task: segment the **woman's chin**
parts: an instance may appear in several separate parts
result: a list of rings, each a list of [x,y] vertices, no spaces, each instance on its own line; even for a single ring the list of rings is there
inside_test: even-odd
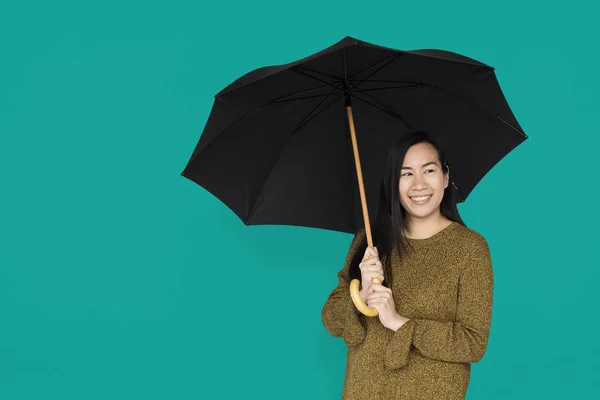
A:
[[[436,213],[436,208],[428,205],[423,206],[419,206],[411,205],[411,207],[409,210],[408,215],[413,218],[424,219],[429,217]]]

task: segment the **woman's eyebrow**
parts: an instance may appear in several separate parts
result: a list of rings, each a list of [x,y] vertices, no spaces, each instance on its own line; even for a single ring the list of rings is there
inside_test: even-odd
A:
[[[422,168],[427,166],[431,164],[436,164],[435,161],[432,161],[428,162],[422,165]],[[403,167],[400,168],[402,169],[412,169],[412,168],[407,166],[403,166]]]

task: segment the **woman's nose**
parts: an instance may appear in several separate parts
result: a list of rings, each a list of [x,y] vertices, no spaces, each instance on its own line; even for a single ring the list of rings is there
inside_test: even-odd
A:
[[[416,188],[420,188],[425,186],[425,183],[423,177],[420,175],[416,174],[413,179],[413,187]]]

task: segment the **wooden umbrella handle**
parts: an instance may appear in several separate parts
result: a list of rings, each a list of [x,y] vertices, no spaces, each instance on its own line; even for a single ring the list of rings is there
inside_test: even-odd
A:
[[[360,194],[363,214],[365,224],[365,230],[369,247],[373,247],[373,243],[370,226],[367,204],[363,181],[362,172],[356,136],[352,110],[351,106],[347,104],[346,108],[352,141]],[[361,298],[359,289],[360,281],[359,279],[353,279],[350,285],[350,295],[357,309],[366,316],[378,316],[378,311],[374,308],[368,307]],[[379,284],[381,284],[381,280],[374,278],[372,282]]]
[[[359,291],[360,279],[353,279],[350,284],[350,293],[355,306],[362,313],[367,316],[373,317],[378,315],[378,311],[375,308],[369,307],[362,300],[360,296],[360,289]],[[371,281],[374,283],[381,284],[381,280],[375,278]]]

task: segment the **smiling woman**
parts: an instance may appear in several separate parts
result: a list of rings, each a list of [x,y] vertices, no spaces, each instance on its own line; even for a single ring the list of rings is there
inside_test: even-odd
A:
[[[450,170],[442,146],[435,138],[424,132],[414,132],[404,136],[390,151],[386,175],[383,182],[378,215],[373,225],[373,237],[378,249],[367,247],[365,229],[360,230],[351,244],[344,267],[338,274],[339,284],[330,294],[322,310],[322,322],[330,334],[343,338],[348,347],[347,360],[342,399],[420,399],[465,399],[470,377],[470,364],[481,360],[486,350],[491,324],[493,288],[493,275],[489,248],[483,236],[465,226],[458,212],[451,183]],[[361,295],[369,307],[377,309],[379,319],[366,317],[355,308],[348,290],[349,281],[354,278],[360,279],[362,284]],[[373,277],[383,277],[382,284],[371,283]]]
[[[401,169],[401,173],[398,184],[401,204],[405,212],[407,231],[411,237],[424,238],[439,230],[440,224],[444,226],[450,222],[449,218],[444,217],[440,210],[440,205],[444,196],[444,192],[449,183],[449,168],[445,160],[441,161],[435,146],[428,142],[421,142],[411,146],[406,153]]]

